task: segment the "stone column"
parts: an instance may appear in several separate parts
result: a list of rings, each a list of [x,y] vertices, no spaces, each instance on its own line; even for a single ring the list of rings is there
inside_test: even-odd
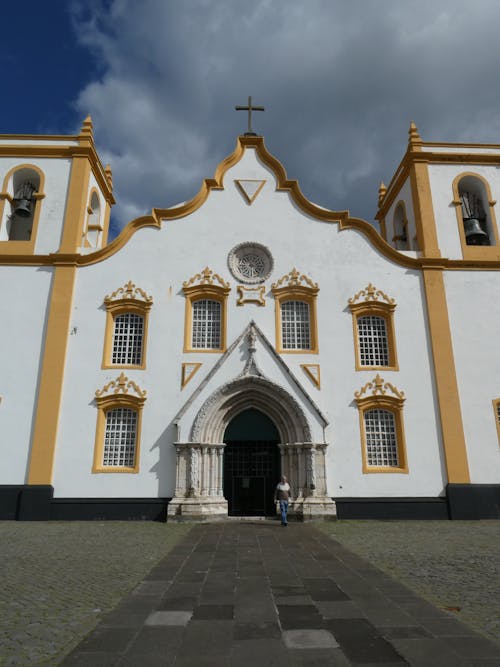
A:
[[[201,454],[202,469],[201,482],[201,496],[208,496],[208,479],[209,471],[208,450],[207,446],[203,446],[200,448]]]
[[[226,444],[222,444],[217,446],[217,496],[223,498],[223,451]]]
[[[176,450],[176,480],[175,495],[170,502],[168,508],[168,516],[175,519],[206,520],[227,517],[227,503],[222,496],[222,455],[225,445],[221,443],[210,444],[206,443],[174,443]]]
[[[210,463],[209,467],[210,471],[209,494],[212,498],[217,495],[217,487],[216,483],[217,475],[217,449],[214,447],[210,447],[209,452],[209,457]]]

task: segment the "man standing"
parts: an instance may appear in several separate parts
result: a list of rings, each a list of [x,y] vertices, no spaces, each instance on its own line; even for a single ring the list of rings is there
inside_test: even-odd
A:
[[[277,499],[279,501],[281,517],[281,526],[287,526],[287,516],[289,500],[291,500],[291,488],[285,476],[281,476],[280,481],[276,487],[274,498],[275,503]]]

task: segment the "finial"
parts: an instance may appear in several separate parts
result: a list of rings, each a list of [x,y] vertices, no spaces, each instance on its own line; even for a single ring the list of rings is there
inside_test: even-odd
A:
[[[109,185],[112,190],[113,187],[113,179],[111,167],[109,163],[108,163],[105,168],[105,175]]]
[[[83,122],[80,132],[80,136],[85,136],[91,138],[93,137],[93,125],[92,120],[90,115],[88,115]]]
[[[408,135],[409,133],[409,146],[414,148],[416,145],[420,145],[422,141],[421,137],[418,131],[416,124],[412,121],[411,121],[409,130]]]
[[[385,185],[383,181],[381,181],[380,184],[378,192],[378,206],[380,207],[385,196],[387,191],[387,187]]]

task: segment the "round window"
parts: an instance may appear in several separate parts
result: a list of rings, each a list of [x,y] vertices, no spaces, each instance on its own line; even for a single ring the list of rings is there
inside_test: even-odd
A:
[[[273,259],[269,250],[261,244],[248,242],[240,244],[231,250],[228,257],[228,263],[230,271],[236,280],[248,284],[260,283],[266,280],[272,272],[273,266]]]

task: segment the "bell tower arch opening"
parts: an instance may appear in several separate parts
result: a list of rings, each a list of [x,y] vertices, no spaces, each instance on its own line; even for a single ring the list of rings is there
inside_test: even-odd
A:
[[[223,440],[226,446],[224,452],[224,469],[223,486],[224,496],[228,502],[228,515],[233,516],[271,516],[275,514],[273,495],[280,472],[280,454],[278,446],[280,435],[272,419],[258,409],[250,408],[242,411],[232,418],[225,430]]]

